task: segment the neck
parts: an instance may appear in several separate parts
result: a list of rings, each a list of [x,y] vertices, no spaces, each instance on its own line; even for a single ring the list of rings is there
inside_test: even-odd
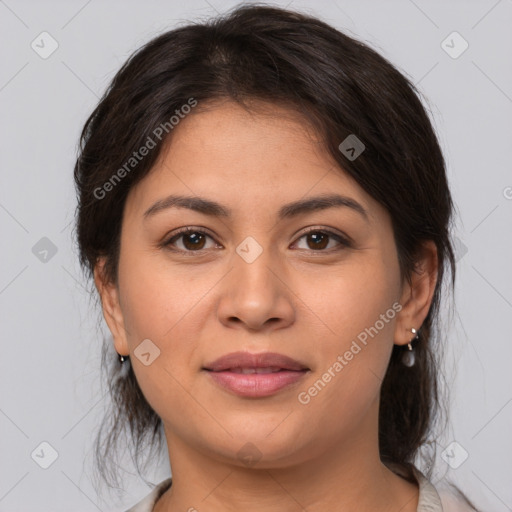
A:
[[[172,486],[155,505],[154,512],[174,512],[180,510],[198,510],[207,509],[212,512],[227,512],[243,510],[247,512],[295,512],[300,509],[315,512],[330,510],[337,511],[384,512],[391,511],[412,512],[416,511],[418,500],[418,487],[392,472],[379,459],[377,432],[370,437],[366,428],[359,426],[357,433],[343,436],[351,442],[340,441],[327,446],[309,447],[310,454],[293,454],[294,459],[283,462],[283,458],[261,459],[251,467],[245,467],[242,462],[235,463],[231,460],[215,454],[208,454],[195,448],[167,430],[166,435],[172,471]],[[373,417],[366,425],[375,425]]]

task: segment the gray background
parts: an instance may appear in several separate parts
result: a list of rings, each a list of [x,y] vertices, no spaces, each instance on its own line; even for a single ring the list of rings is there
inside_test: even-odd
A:
[[[99,386],[101,332],[97,328],[99,311],[89,299],[72,242],[72,225],[75,203],[72,173],[79,131],[114,74],[132,51],[154,36],[181,23],[225,11],[237,2],[213,0],[165,1],[0,1],[0,38],[1,42],[0,95],[1,116],[0,149],[1,161],[0,216],[2,238],[0,290],[1,331],[0,390],[0,511],[72,511],[123,510],[150,491],[138,478],[126,479],[122,503],[117,506],[100,499],[91,485],[91,442],[106,400]],[[512,143],[512,0],[452,1],[283,1],[273,3],[309,12],[371,45],[412,78],[426,97],[447,160],[449,177],[457,206],[458,281],[453,315],[445,315],[450,343],[447,349],[446,371],[452,394],[451,423],[445,439],[438,439],[437,471],[455,481],[484,511],[512,511],[512,378],[510,373],[512,316]],[[30,45],[45,30],[59,43],[56,51],[44,60]],[[155,484],[168,475],[165,462],[149,474]],[[455,59],[444,50],[459,53],[464,42],[449,34],[456,30],[470,46]],[[59,456],[46,470],[40,466],[51,462],[51,449],[41,442],[49,443]]]

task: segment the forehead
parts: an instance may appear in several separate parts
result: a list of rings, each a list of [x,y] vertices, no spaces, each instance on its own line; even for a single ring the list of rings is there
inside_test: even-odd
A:
[[[235,167],[234,157],[245,164],[241,167],[248,167],[251,161],[260,167],[277,160],[282,168],[286,162],[294,162],[300,158],[305,158],[315,165],[334,164],[325,150],[321,137],[302,114],[296,111],[282,106],[254,101],[248,104],[248,110],[234,101],[222,101],[198,106],[191,114],[182,120],[167,145],[166,150],[171,149],[175,156],[198,160],[214,156],[217,163],[228,159],[232,164],[224,167],[243,170]],[[193,151],[195,153],[185,155],[186,151]],[[163,157],[168,156],[164,150]]]
[[[260,103],[252,104],[249,112],[235,102],[226,101],[221,103],[200,105],[189,115],[183,118],[174,129],[153,169],[131,192],[127,201],[140,212],[152,201],[158,200],[168,193],[177,193],[215,197],[222,203],[242,206],[248,201],[259,207],[300,198],[304,196],[338,192],[368,203],[373,201],[349,175],[344,172],[326,149],[320,136],[304,117],[297,112],[284,107]]]

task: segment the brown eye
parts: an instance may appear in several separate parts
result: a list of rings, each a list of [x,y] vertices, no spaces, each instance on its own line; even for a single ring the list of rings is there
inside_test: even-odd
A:
[[[307,247],[304,249],[310,249],[314,251],[324,251],[328,246],[332,238],[338,241],[338,248],[345,247],[350,245],[348,241],[341,236],[331,232],[323,230],[314,229],[307,232],[300,237],[299,240],[306,238],[306,243]],[[333,248],[332,245],[329,249]]]
[[[188,228],[185,228],[169,239],[164,245],[167,246],[176,246],[176,249],[186,252],[193,252],[205,249],[206,239],[208,238],[213,239],[208,235],[201,231]],[[175,243],[180,240],[182,238],[181,247]]]
[[[324,249],[327,247],[329,239],[329,235],[324,233],[316,232],[306,235],[308,242],[311,241],[312,245],[307,245],[313,249]]]
[[[166,241],[163,246],[173,250],[180,251],[184,253],[199,252],[206,249],[207,239],[214,241],[212,237],[203,231],[196,229],[187,227],[179,231]],[[300,236],[299,240],[306,239],[306,247],[300,247],[298,248],[318,252],[330,252],[330,250],[337,250],[350,246],[350,242],[345,238],[337,234],[326,230],[312,229]],[[332,244],[333,241],[338,241],[337,246]],[[214,242],[213,247],[217,246]]]
[[[198,249],[204,249],[205,236],[200,233],[192,233],[190,234],[186,234],[182,235],[183,239],[183,243],[186,248],[191,250]]]

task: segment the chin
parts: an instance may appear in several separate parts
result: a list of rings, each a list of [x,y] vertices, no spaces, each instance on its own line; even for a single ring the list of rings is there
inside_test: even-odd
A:
[[[288,430],[278,432],[282,425],[275,428],[279,423],[262,427],[261,423],[249,424],[244,424],[243,432],[238,432],[233,429],[226,428],[234,437],[224,436],[223,442],[212,443],[210,447],[228,463],[235,463],[241,467],[245,466],[250,468],[254,467],[260,469],[286,467],[298,462],[305,457],[302,443],[297,434]]]

